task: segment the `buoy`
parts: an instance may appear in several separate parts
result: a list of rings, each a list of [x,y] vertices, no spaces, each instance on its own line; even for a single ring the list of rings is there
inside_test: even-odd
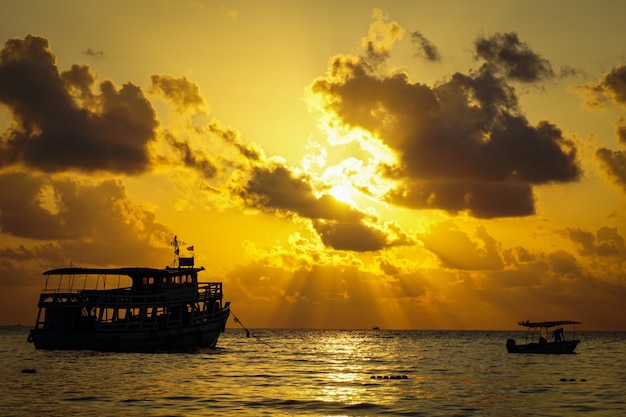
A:
[[[34,369],[23,369],[22,368],[21,373],[36,373],[36,370]]]

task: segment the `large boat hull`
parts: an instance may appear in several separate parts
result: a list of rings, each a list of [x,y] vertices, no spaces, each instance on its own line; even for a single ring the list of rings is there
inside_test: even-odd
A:
[[[51,350],[84,350],[130,352],[181,351],[199,348],[215,348],[220,334],[224,331],[230,312],[227,306],[213,320],[195,325],[148,331],[144,330],[83,330],[60,330],[40,328],[31,330],[29,339],[34,345],[36,349]]]
[[[520,344],[519,346],[512,338],[507,341],[507,349],[508,353],[519,353],[542,354],[571,354],[575,353],[575,348],[581,340],[570,340],[557,342],[537,343]]]

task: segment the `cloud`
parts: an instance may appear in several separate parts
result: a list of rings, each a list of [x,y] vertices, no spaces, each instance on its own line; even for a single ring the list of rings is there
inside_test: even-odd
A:
[[[441,57],[436,46],[432,43],[418,31],[411,32],[411,38],[412,42],[418,46],[419,48],[416,54],[418,56],[424,56],[427,61],[440,61]]]
[[[449,221],[434,226],[423,235],[427,248],[408,257],[404,251],[386,250],[383,256],[369,260],[345,252],[339,253],[320,250],[306,241],[292,241],[289,247],[254,248],[254,256],[247,256],[248,264],[235,267],[228,275],[230,294],[242,310],[239,314],[260,322],[270,322],[280,327],[324,327],[337,325],[336,317],[350,316],[357,317],[356,322],[346,323],[347,327],[369,327],[372,323],[403,328],[422,328],[425,316],[433,319],[432,328],[456,328],[466,318],[468,327],[484,321],[484,313],[495,315],[487,327],[497,329],[507,328],[518,320],[535,317],[563,315],[584,321],[587,328],[622,328],[625,320],[615,316],[626,294],[626,290],[616,279],[622,267],[620,257],[608,256],[601,261],[609,264],[614,283],[600,279],[595,275],[598,266],[580,263],[581,258],[565,250],[544,251],[521,247],[505,247],[480,226],[468,234]],[[427,249],[439,255],[440,263],[424,264]],[[524,317],[511,316],[511,311],[524,311]],[[598,310],[598,302],[608,308]],[[405,312],[393,316],[390,311]],[[393,324],[384,322],[393,318]]]
[[[620,108],[626,108],[626,65],[619,65],[603,75],[599,81],[576,86],[574,89],[581,97],[590,108],[602,108],[606,106],[614,106]],[[626,193],[626,152],[618,150],[614,151],[605,147],[601,147],[596,150],[596,156],[599,162],[600,166],[606,173],[610,181],[621,187]],[[626,145],[626,127],[624,114],[615,120],[614,124],[615,134],[619,143]]]
[[[0,134],[0,168],[22,165],[49,173],[76,171],[88,174],[103,172],[116,174],[137,175],[150,171],[157,164],[172,166],[182,165],[197,171],[203,179],[213,179],[229,167],[246,166],[264,158],[262,151],[254,145],[243,143],[236,130],[224,127],[219,121],[213,120],[204,126],[193,125],[193,116],[207,115],[208,107],[196,84],[186,78],[162,74],[151,76],[148,91],[164,98],[182,120],[182,125],[162,130],[155,109],[140,88],[129,82],[118,89],[111,81],[103,81],[96,87],[98,76],[88,65],[75,64],[60,73],[46,38],[28,36],[23,39],[9,39],[0,53],[0,102],[6,105],[12,117],[12,126]]]
[[[246,200],[249,206],[263,210],[273,210],[289,212],[293,212],[305,218],[356,221],[360,220],[362,215],[347,204],[340,202],[325,194],[320,197],[316,197],[307,177],[297,176],[286,167],[281,165],[274,165],[267,167],[256,167],[252,170],[251,177],[246,183],[241,190],[238,190],[239,195]]]
[[[184,76],[179,78],[169,75],[151,75],[151,91],[160,93],[172,103],[179,112],[184,113],[190,112],[203,114],[207,112],[206,105],[204,98],[200,95],[198,85],[190,81]]]
[[[278,164],[268,166],[258,166],[253,168],[248,179],[240,185],[233,188],[233,192],[243,199],[246,205],[267,212],[281,214],[287,216],[297,215],[302,218],[312,220],[312,225],[324,244],[337,250],[366,251],[373,251],[396,245],[407,244],[411,240],[396,226],[390,225],[379,227],[372,224],[376,219],[357,210],[349,204],[341,202],[327,194],[316,196],[309,177],[295,175],[288,167]]]
[[[170,159],[170,164],[174,164],[174,160],[181,162],[186,167],[191,168],[199,172],[203,178],[208,179],[215,178],[219,170],[219,168],[215,161],[211,160],[206,153],[197,149],[193,149],[188,141],[182,141],[171,134],[165,134],[165,138],[169,145],[175,152],[178,156],[176,158]]]
[[[0,231],[14,236],[35,239],[63,239],[77,237],[81,233],[66,225],[67,220],[73,221],[69,212],[65,211],[55,214],[43,206],[42,195],[47,182],[43,177],[30,175],[26,173],[9,173],[0,175],[0,187],[3,191],[0,195]]]
[[[347,221],[339,221],[319,219],[313,220],[313,226],[319,235],[323,243],[327,246],[337,250],[347,250],[361,252],[378,251],[395,246],[410,245],[414,243],[414,239],[408,236],[400,227],[393,223],[388,223],[381,227],[364,221],[353,222]]]
[[[611,256],[617,256],[622,259],[626,259],[626,247],[624,237],[619,234],[617,228],[601,227],[595,234],[578,228],[567,228],[566,232],[570,239],[577,244],[581,255],[606,257]]]
[[[610,180],[620,187],[626,192],[626,151],[614,151],[607,148],[599,148],[596,152],[596,156],[604,169]]]
[[[479,37],[475,42],[476,56],[486,61],[489,66],[491,71],[502,74],[507,78],[517,81],[526,82],[535,82],[540,80],[554,77],[554,73],[551,66],[550,62],[544,59],[539,55],[530,49],[526,43],[520,41],[518,35],[513,32],[495,34],[490,37]]]
[[[490,218],[520,216],[527,216],[535,213],[535,199],[531,184],[520,182],[506,183],[474,181],[443,181],[406,181],[386,194],[386,200],[417,209],[441,209],[451,213],[458,213],[464,211],[477,218]]]
[[[44,176],[25,173],[6,173],[0,175],[0,183],[3,192],[0,196],[0,226],[3,232],[17,237],[41,240],[56,240],[90,238],[95,231],[114,234],[117,228],[116,223],[121,225],[131,222],[138,228],[142,224],[147,228],[146,221],[150,221],[150,214],[133,205],[126,195],[123,185],[118,180],[107,180],[92,184],[79,182],[69,179],[51,179]],[[159,226],[159,232],[166,231]]]
[[[245,158],[246,162],[245,166],[253,165],[257,162],[261,161],[266,158],[263,150],[257,145],[253,143],[243,143],[240,137],[239,132],[234,129],[225,126],[217,120],[214,120],[208,124],[206,128],[210,134],[213,134],[219,137],[226,143],[233,146],[237,150],[239,154]]]
[[[616,120],[614,124],[615,130],[616,135],[620,143],[626,145],[626,121],[624,116],[622,116]]]
[[[499,270],[503,268],[502,249],[497,241],[489,235],[484,227],[478,227],[473,238],[463,232],[449,222],[443,222],[432,226],[428,232],[420,237],[427,249],[435,253],[446,267],[462,270]]]
[[[361,44],[366,53],[367,58],[372,65],[376,65],[382,63],[389,55],[391,46],[404,35],[404,30],[396,21],[387,23],[388,17],[381,9],[374,9],[372,12],[372,21],[369,28],[368,36],[363,38]]]
[[[83,50],[82,49],[81,53],[87,56],[94,57],[98,58],[104,56],[104,51],[102,50],[95,50],[91,48],[87,48]]]
[[[386,237],[383,233],[375,229],[369,227],[359,222],[354,223],[333,221],[316,220],[313,224],[315,229],[321,237],[323,243],[327,246],[339,250],[349,250],[361,252],[381,250],[387,246]]]
[[[37,253],[32,253],[33,258],[53,258],[45,254],[52,251],[57,257],[56,262],[71,259],[75,262],[83,262],[93,264],[137,264],[141,260],[157,260],[147,247],[165,247],[173,234],[170,229],[156,221],[154,214],[132,203],[126,193],[124,186],[118,180],[109,180],[93,183],[83,183],[70,179],[51,179],[45,176],[22,173],[5,173],[0,176],[0,187],[3,191],[0,195],[0,229],[3,233],[19,238],[42,242],[36,249]],[[153,253],[160,252],[154,248]],[[50,240],[56,244],[50,245]]]
[[[385,197],[392,203],[421,209],[426,208],[462,211],[484,218],[531,215],[535,213],[535,201],[532,190],[533,185],[555,182],[577,182],[581,174],[575,143],[564,136],[558,127],[546,120],[532,126],[521,111],[515,91],[495,70],[506,70],[508,76],[533,80],[546,76],[548,66],[520,44],[514,36],[513,50],[527,59],[505,61],[502,57],[496,67],[484,66],[467,74],[455,73],[449,79],[434,86],[411,82],[408,75],[400,72],[382,73],[361,57],[336,56],[330,63],[328,75],[314,80],[310,91],[323,98],[325,107],[343,125],[368,130],[399,155],[399,164],[380,167],[387,177],[397,180],[398,186]],[[495,48],[498,41],[510,39],[504,35],[483,41]],[[522,71],[522,66],[535,68],[530,73]]]
[[[127,83],[118,89],[110,80],[100,83],[98,93],[92,93],[90,89],[95,82],[95,75],[85,66],[76,66],[64,73],[59,73],[52,53],[46,39],[30,35],[22,39],[9,39],[0,53],[0,102],[6,105],[12,113],[14,125],[0,136],[0,167],[21,164],[47,172],[57,172],[72,169],[85,172],[102,171],[129,174],[137,174],[145,171],[150,165],[148,146],[155,138],[155,130],[158,124],[154,109],[137,86]]]
[[[603,76],[599,81],[577,86],[575,89],[585,100],[587,105],[591,107],[601,107],[612,104],[626,108],[626,65],[619,65],[614,68]]]

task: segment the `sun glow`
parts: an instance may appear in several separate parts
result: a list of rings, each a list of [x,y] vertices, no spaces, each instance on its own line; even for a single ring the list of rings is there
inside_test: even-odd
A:
[[[348,187],[341,185],[335,185],[329,190],[329,194],[336,199],[342,202],[349,203],[353,203],[353,192]]]

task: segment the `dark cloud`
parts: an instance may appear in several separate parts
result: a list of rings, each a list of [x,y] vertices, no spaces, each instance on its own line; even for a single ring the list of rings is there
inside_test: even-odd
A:
[[[239,193],[249,206],[263,210],[293,212],[305,218],[316,219],[339,220],[354,222],[361,219],[362,215],[347,204],[340,202],[326,194],[318,198],[314,194],[308,178],[295,176],[288,168],[278,165],[270,167],[257,167],[252,170],[251,177]]]
[[[516,33],[510,32],[508,33],[497,33],[490,37],[480,37],[475,42],[476,56],[486,61],[493,71],[502,74],[508,79],[524,82],[535,82],[543,79],[555,77],[552,69],[551,64],[529,48],[527,44],[520,41]]]
[[[397,152],[401,164],[384,168],[386,174],[400,182],[399,187],[387,196],[392,202],[418,208],[428,208],[456,211],[467,210],[478,217],[502,217],[534,214],[536,206],[531,186],[538,184],[577,181],[581,174],[575,143],[564,137],[560,129],[545,120],[533,127],[521,112],[515,90],[486,65],[468,74],[456,73],[447,81],[432,87],[410,81],[408,75],[401,73],[386,75],[377,73],[365,59],[340,57],[331,61],[329,76],[315,81],[311,90],[325,98],[327,107],[346,125],[367,129],[381,138],[384,143]]]
[[[207,153],[192,148],[188,141],[182,141],[176,138],[171,134],[166,134],[165,137],[168,143],[177,155],[176,160],[180,162],[185,166],[193,169],[197,171],[206,179],[214,178],[219,173],[218,165],[208,157]]]
[[[367,226],[360,222],[355,223],[334,221],[314,220],[313,226],[320,236],[323,243],[328,246],[338,250],[348,250],[361,252],[382,250],[389,245],[386,236],[383,232]]]
[[[0,102],[6,105],[12,113],[14,125],[0,135],[0,166],[22,164],[47,172],[56,172],[71,169],[88,172],[101,170],[118,173],[135,174],[145,171],[150,165],[148,146],[155,138],[155,130],[158,124],[154,109],[144,96],[140,88],[130,83],[125,84],[118,90],[110,80],[100,83],[98,93],[93,93],[91,89],[96,77],[87,66],[76,65],[66,72],[59,73],[47,40],[40,37],[28,36],[23,39],[9,39],[0,53]]]
[[[626,145],[626,120],[623,118],[625,117],[621,117],[616,121],[615,126],[615,132],[619,142],[622,144]]]
[[[416,54],[418,56],[423,56],[426,60],[431,61],[440,61],[441,57],[436,46],[432,43],[418,31],[411,32],[411,38],[412,42],[418,46],[419,48]]]
[[[471,215],[478,218],[490,218],[520,216],[527,216],[535,213],[535,197],[530,184],[521,182],[503,183],[496,182],[464,181],[460,180],[450,181],[406,181],[400,186],[389,192],[386,198],[392,202],[418,209],[441,209],[453,213],[466,211]]]

